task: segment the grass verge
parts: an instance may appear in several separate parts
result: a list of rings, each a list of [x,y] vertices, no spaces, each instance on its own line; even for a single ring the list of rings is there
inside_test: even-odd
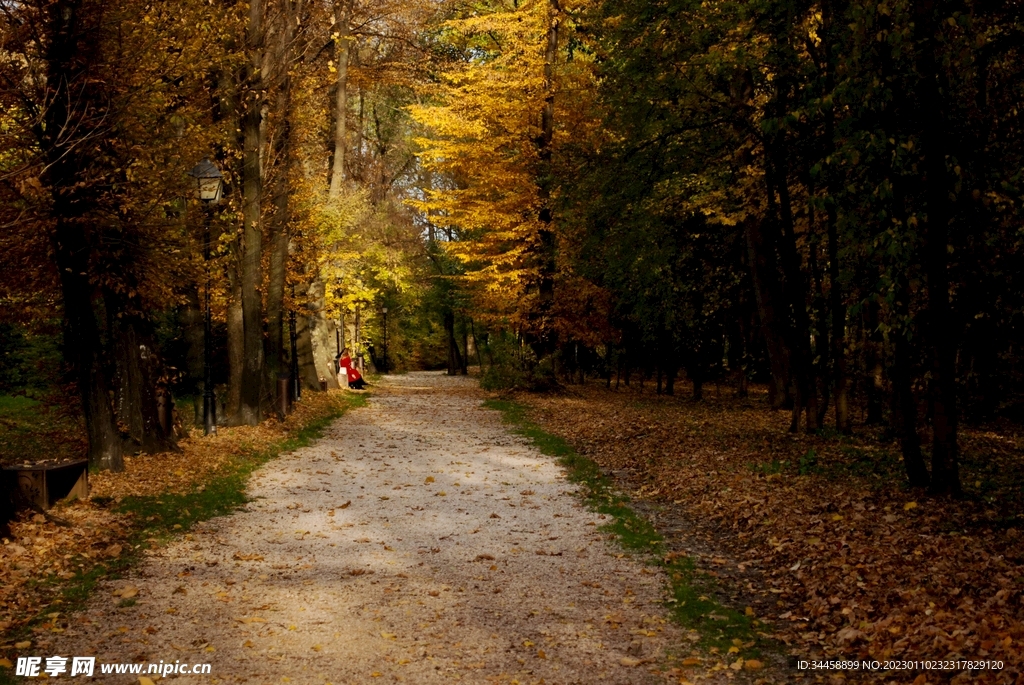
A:
[[[530,420],[525,406],[513,401],[492,399],[484,402],[484,406],[501,412],[506,423],[510,424],[515,432],[529,439],[543,454],[554,457],[567,470],[569,480],[581,486],[585,503],[593,510],[610,518],[610,523],[600,527],[602,531],[614,535],[623,550],[643,556],[648,564],[664,569],[670,585],[667,606],[673,619],[681,626],[700,635],[698,645],[706,651],[733,659],[758,657],[765,651],[777,651],[776,646],[759,633],[760,624],[757,620],[714,599],[715,582],[713,578],[699,571],[691,558],[668,551],[663,537],[648,520],[635,512],[629,505],[629,498],[615,491],[611,479],[604,475],[596,463],[578,453],[563,439],[544,430]]]
[[[4,636],[4,640],[14,645],[27,640],[40,629],[55,627],[54,611],[65,617],[82,608],[97,586],[103,579],[118,579],[141,561],[147,549],[166,543],[177,535],[185,533],[199,522],[230,514],[249,502],[245,492],[246,485],[253,472],[277,456],[306,446],[319,437],[329,424],[350,409],[367,405],[367,395],[346,394],[340,396],[327,413],[321,414],[288,436],[260,450],[246,449],[237,454],[211,479],[188,492],[126,497],[118,503],[92,500],[98,504],[112,506],[115,512],[130,514],[133,525],[123,544],[124,551],[115,558],[92,564],[73,577],[65,580],[53,576],[45,581],[61,587],[54,600],[30,621]],[[10,667],[0,667],[0,685],[19,683]]]

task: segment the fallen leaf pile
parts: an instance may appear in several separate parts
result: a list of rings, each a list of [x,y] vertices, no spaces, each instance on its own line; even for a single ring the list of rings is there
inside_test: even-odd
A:
[[[789,412],[770,412],[765,397],[710,399],[700,403],[626,388],[614,391],[594,386],[573,386],[563,395],[521,395],[538,424],[567,439],[583,454],[599,463],[636,500],[676,512],[679,533],[667,531],[668,542],[688,534],[706,562],[698,564],[725,586],[742,574],[747,588],[723,588],[723,594],[757,596],[757,615],[795,656],[870,659],[958,659],[1003,661],[1003,671],[979,671],[978,682],[1017,682],[1024,670],[1024,543],[1020,477],[1024,453],[1010,428],[964,429],[962,474],[969,493],[960,501],[937,500],[906,488],[897,446],[859,425],[853,438],[788,435]],[[886,681],[936,682],[937,674],[909,671],[886,675]],[[859,673],[851,678],[876,679],[880,674]]]
[[[153,495],[165,492],[181,492],[208,481],[237,456],[255,450],[265,449],[311,421],[332,411],[339,400],[340,394],[309,393],[284,422],[269,420],[256,427],[220,428],[216,436],[203,437],[201,430],[193,431],[190,438],[179,442],[179,452],[126,457],[126,471],[118,474],[102,473],[90,477],[90,500],[60,503],[49,512],[50,517],[28,511],[10,524],[12,537],[0,539],[0,650],[10,647],[9,634],[50,608],[49,619],[33,626],[34,633],[63,632],[66,621],[62,616],[61,592],[72,579],[122,555],[134,528],[131,519],[94,500],[118,502],[127,495]]]
[[[191,438],[178,444],[182,451],[125,458],[126,470],[120,473],[103,473],[91,478],[90,487],[92,497],[108,497],[116,499],[131,495],[140,496],[187,491],[193,486],[207,481],[216,474],[232,459],[240,454],[262,451],[310,421],[331,411],[341,395],[326,393],[307,393],[283,423],[271,418],[256,426],[220,427],[216,435],[202,436],[202,429],[193,429]]]

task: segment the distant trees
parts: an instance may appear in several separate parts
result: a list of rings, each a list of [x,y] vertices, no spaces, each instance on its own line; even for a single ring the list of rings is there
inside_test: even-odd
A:
[[[302,0],[260,0],[243,5],[180,0],[140,3],[82,0],[25,0],[0,7],[0,240],[12,260],[0,276],[0,313],[31,327],[26,311],[55,305],[64,324],[63,356],[74,374],[89,437],[90,461],[99,468],[121,469],[123,452],[173,450],[178,433],[158,416],[159,397],[176,389],[196,393],[202,384],[202,317],[199,309],[208,267],[212,280],[217,384],[226,380],[227,423],[256,423],[276,408],[277,376],[292,366],[288,338],[297,334],[307,385],[319,391],[321,378],[330,379],[335,340],[329,319],[324,269],[339,241],[355,240],[377,278],[362,290],[362,337],[374,331],[378,301],[388,284],[408,279],[409,244],[391,261],[367,257],[391,229],[376,231],[366,224],[413,226],[395,196],[405,185],[395,183],[408,167],[389,168],[391,150],[408,148],[408,126],[383,136],[380,119],[364,120],[363,110],[372,93],[395,82],[382,68],[359,82],[358,114],[350,98],[337,109],[339,80],[332,47],[339,39],[335,9]],[[338,2],[349,10],[351,47],[358,68],[389,58],[403,61],[424,8],[366,7]],[[333,201],[329,188],[332,154],[343,164],[347,150],[352,169],[376,159],[373,205],[391,209],[377,213],[343,201],[328,214],[315,210]],[[187,171],[207,155],[225,172],[225,201],[205,212],[195,203]],[[333,137],[328,130],[331,117],[358,122]],[[380,145],[367,154],[365,129],[375,124]],[[212,232],[211,260],[204,264],[204,230]],[[354,185],[344,190],[350,196],[368,197]]]
[[[562,21],[553,80],[553,180],[556,284],[586,282],[610,298],[605,324],[560,309],[586,326],[554,324],[563,356],[591,331],[590,347],[603,355],[603,373],[633,365],[658,378],[658,389],[673,392],[673,378],[684,369],[698,397],[705,379],[728,372],[768,373],[773,405],[792,408],[791,430],[817,430],[830,421],[841,433],[851,430],[853,400],[865,403],[871,422],[886,418],[899,438],[910,482],[941,494],[959,492],[957,423],[964,414],[981,417],[1016,401],[1020,298],[1019,184],[1021,85],[1018,17],[1002,6],[965,6],[942,2],[726,2],[597,0],[558,8]],[[544,93],[548,3],[491,4],[439,30],[450,50],[431,103],[413,113],[431,132],[424,159],[454,182],[421,204],[462,232],[451,250],[468,264],[467,285],[485,280],[478,303],[498,315],[519,307],[543,311],[526,296],[541,277],[526,255],[544,229],[533,217],[548,178],[532,140],[542,139]],[[925,464],[919,432],[928,421],[930,465]],[[529,317],[504,319],[514,330]]]

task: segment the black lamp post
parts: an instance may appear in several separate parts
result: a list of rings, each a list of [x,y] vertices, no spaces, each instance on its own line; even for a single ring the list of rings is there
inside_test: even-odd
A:
[[[212,377],[212,356],[211,343],[212,331],[210,298],[211,280],[209,261],[210,257],[210,237],[211,207],[220,201],[223,188],[223,175],[219,170],[208,158],[204,159],[188,173],[196,180],[196,195],[204,205],[204,232],[203,251],[206,274],[204,325],[204,391],[203,395],[204,413],[204,435],[216,434],[216,408]]]
[[[382,308],[383,318],[383,351],[382,360],[384,369],[383,370],[384,374],[388,372],[388,337],[387,318],[388,310],[387,306]]]

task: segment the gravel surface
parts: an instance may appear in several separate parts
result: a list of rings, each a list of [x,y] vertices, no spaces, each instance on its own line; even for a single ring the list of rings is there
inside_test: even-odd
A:
[[[212,676],[168,676],[176,682],[279,683],[632,683],[663,682],[654,672],[664,650],[682,639],[662,609],[664,577],[621,553],[597,530],[602,518],[583,508],[559,466],[503,427],[498,413],[479,406],[484,396],[472,380],[428,373],[386,377],[372,393],[368,407],[352,411],[332,425],[317,444],[283,456],[261,469],[249,484],[254,501],[242,512],[207,522],[185,537],[152,553],[131,578],[101,585],[74,628],[38,650],[52,654],[97,656],[97,662],[210,662]],[[119,608],[115,591],[138,590],[135,606]],[[138,683],[137,676],[99,676],[93,682]]]

